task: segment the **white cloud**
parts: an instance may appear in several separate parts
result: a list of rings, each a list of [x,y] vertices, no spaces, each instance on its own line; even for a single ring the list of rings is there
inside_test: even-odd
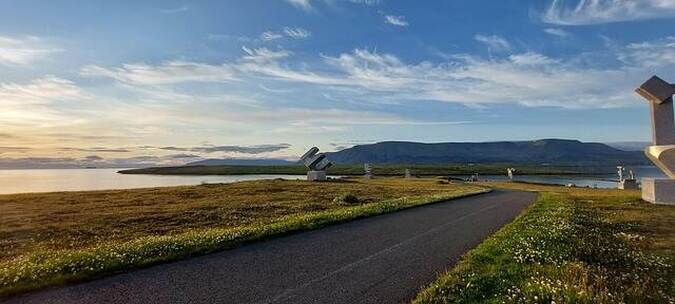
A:
[[[314,8],[311,2],[315,2],[317,0],[284,0],[287,2],[296,7],[306,11],[313,11]],[[383,1],[379,0],[344,0],[351,3],[367,5],[371,6],[380,4]],[[332,0],[320,0],[328,4],[332,4],[336,1]]]
[[[664,39],[631,44],[607,50],[604,55],[610,60],[621,61],[624,65],[609,67],[585,63],[581,55],[564,59],[554,58],[535,52],[522,52],[486,58],[478,56],[460,54],[448,56],[445,62],[436,63],[427,61],[408,63],[394,55],[361,49],[335,56],[322,56],[324,65],[290,65],[285,62],[293,53],[282,49],[254,48],[243,47],[244,54],[239,60],[218,65],[188,63],[202,68],[189,70],[193,75],[178,73],[170,81],[163,77],[147,77],[158,71],[164,71],[163,66],[153,67],[143,65],[142,73],[133,68],[104,69],[91,74],[103,75],[130,83],[170,83],[208,77],[199,71],[226,70],[227,79],[251,80],[263,78],[266,84],[273,84],[277,81],[317,86],[309,90],[323,96],[327,94],[354,102],[393,103],[407,101],[437,101],[459,103],[471,106],[501,103],[531,106],[552,106],[574,108],[598,108],[623,106],[634,102],[633,87],[644,77],[654,72],[654,66],[666,70],[675,64],[675,37],[669,37]],[[493,48],[505,49],[510,47],[507,41],[497,36],[486,36],[476,35],[476,39],[489,45]],[[289,94],[288,90],[280,92],[263,88],[262,92],[273,94]],[[169,94],[168,100],[187,99]],[[273,86],[283,88],[289,86],[280,83]]]
[[[266,31],[262,33],[261,32],[260,39],[261,39],[265,41],[270,41],[279,39],[283,38],[283,35],[280,34],[273,31]]]
[[[88,95],[81,90],[76,84],[71,81],[51,76],[46,76],[24,84],[14,83],[0,83],[0,116],[0,122],[8,129],[13,125],[21,125],[35,127],[57,124],[67,124],[75,121],[78,119],[65,119],[57,107],[51,106],[56,102],[79,101],[87,99]]]
[[[160,11],[163,13],[168,14],[172,14],[184,12],[190,10],[190,7],[187,5],[183,5],[178,7],[173,8],[161,9]]]
[[[268,31],[263,32],[260,36],[260,39],[264,41],[271,41],[281,39],[285,37],[298,40],[302,39],[306,39],[311,36],[311,32],[305,29],[298,27],[285,27],[280,31],[282,32]]]
[[[294,39],[305,39],[311,36],[311,32],[305,29],[297,27],[294,28],[290,27],[285,27],[283,30],[286,35],[287,36]]]
[[[629,44],[620,54],[619,59],[629,64],[650,68],[657,67],[667,67],[675,64],[675,36],[671,36],[660,40]]]
[[[548,33],[548,34],[560,37],[565,37],[569,36],[569,33],[566,31],[562,29],[558,28],[548,28],[544,29],[544,32]]]
[[[491,50],[496,51],[507,51],[511,49],[510,43],[505,39],[496,35],[490,35],[490,36],[478,34],[474,36],[475,40],[483,43],[487,45]]]
[[[51,76],[47,76],[42,78],[36,79],[27,84],[7,83],[0,83],[0,105],[5,106],[27,104],[43,104],[50,103],[54,101],[65,100],[82,99],[86,96],[80,88],[71,81]]]
[[[572,26],[575,25],[585,25],[618,22],[636,20],[640,20],[675,17],[675,1],[671,0],[579,0],[573,5],[569,5],[563,0],[553,0],[548,8],[541,17],[542,21],[547,23]]]
[[[390,15],[386,15],[385,18],[385,23],[386,23],[397,26],[402,26],[404,27],[409,25],[410,24],[406,21],[404,16],[398,16]]]
[[[121,82],[142,85],[152,85],[167,84],[183,82],[225,82],[234,80],[234,75],[232,69],[226,65],[212,65],[200,63],[181,61],[170,61],[162,64],[153,66],[144,63],[126,64],[119,68],[110,69],[92,65],[84,67],[81,71],[81,75],[91,77],[106,77],[115,79]]]
[[[285,58],[291,55],[291,51],[280,50],[276,51],[265,48],[259,48],[251,49],[246,47],[242,47],[242,49],[247,55],[242,57],[243,61],[256,62],[267,62],[274,61],[280,59]]]
[[[552,106],[570,108],[599,108],[624,106],[636,101],[631,90],[649,72],[637,64],[614,68],[597,68],[582,65],[574,58],[567,60],[554,59],[538,53],[530,52],[515,54],[503,58],[491,59],[465,55],[456,55],[454,61],[437,64],[426,62],[409,64],[390,54],[382,54],[357,48],[353,53],[345,53],[336,57],[324,56],[326,63],[335,68],[332,73],[320,73],[290,69],[276,63],[259,65],[246,71],[280,80],[320,85],[327,89],[333,87],[358,89],[360,93],[353,95],[352,99],[367,102],[421,101],[426,100],[461,103],[469,106],[502,103],[530,106]],[[631,46],[624,49],[631,50]]]
[[[298,8],[302,9],[306,11],[311,11],[313,8],[311,3],[310,0],[284,0],[286,1],[292,5]]]
[[[12,65],[21,66],[33,64],[37,61],[45,58],[53,53],[61,51],[61,49],[55,48],[46,44],[41,38],[34,37],[16,38],[0,36],[0,65]]]
[[[348,1],[354,3],[359,4],[363,4],[372,6],[373,5],[377,5],[381,3],[383,1],[379,0],[350,0]]]

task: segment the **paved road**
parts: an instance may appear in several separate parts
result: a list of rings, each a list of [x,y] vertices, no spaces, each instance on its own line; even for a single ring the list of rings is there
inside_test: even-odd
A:
[[[257,243],[218,253],[135,271],[81,284],[42,291],[9,300],[9,303],[284,303],[397,303],[410,301],[421,287],[433,281],[439,273],[455,264],[461,255],[512,219],[536,198],[534,193],[495,190],[492,193],[411,209]]]

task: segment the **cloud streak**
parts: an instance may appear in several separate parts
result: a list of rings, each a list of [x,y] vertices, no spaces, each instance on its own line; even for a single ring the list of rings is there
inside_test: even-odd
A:
[[[11,66],[26,66],[48,57],[50,55],[62,51],[61,49],[50,46],[41,38],[31,36],[27,37],[19,38],[14,37],[0,36],[0,65]]]
[[[541,16],[542,21],[547,23],[560,25],[571,26],[587,25],[640,20],[654,19],[675,17],[675,1],[667,0],[581,0],[575,1],[553,0],[549,6]]]
[[[397,26],[405,27],[409,25],[410,24],[406,21],[404,16],[386,15],[385,18],[385,23]]]
[[[269,144],[249,146],[238,146],[234,145],[230,146],[210,146],[188,147],[175,147],[173,146],[163,147],[158,148],[162,150],[172,151],[193,152],[204,153],[227,152],[231,153],[252,154],[259,154],[271,152],[275,152],[287,149],[292,146],[289,144],[284,143],[280,144]]]
[[[228,66],[224,65],[219,66],[185,61],[170,61],[157,65],[149,65],[144,63],[126,64],[119,68],[109,69],[94,65],[84,67],[81,71],[81,75],[87,77],[103,77],[112,78],[125,83],[144,85],[153,85],[170,84],[184,82],[225,82],[235,80],[233,72]]]
[[[511,50],[511,46],[509,42],[505,39],[496,35],[484,35],[478,34],[474,36],[474,40],[482,43],[488,46],[490,50],[497,51],[507,51]]]

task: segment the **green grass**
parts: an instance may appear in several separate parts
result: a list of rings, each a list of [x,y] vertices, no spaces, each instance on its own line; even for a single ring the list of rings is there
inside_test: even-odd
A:
[[[546,166],[527,164],[516,165],[512,164],[450,164],[446,165],[373,165],[373,171],[376,175],[393,176],[403,176],[406,169],[410,169],[413,174],[427,176],[468,175],[477,173],[482,174],[505,174],[505,168],[514,167],[518,170],[518,174],[539,175],[547,175],[612,174],[616,171],[615,167],[599,166],[588,166],[564,165]],[[307,169],[302,166],[183,166],[181,167],[162,167],[124,170],[120,173],[131,174],[189,175],[229,175],[252,174],[296,174],[301,175],[305,174]],[[334,175],[364,175],[364,170],[362,165],[337,165],[329,168],[328,173]]]
[[[246,182],[231,184],[127,190],[8,195],[0,196],[0,234],[4,250],[0,259],[0,297],[50,286],[94,278],[118,272],[230,248],[244,243],[407,208],[490,191],[484,187],[442,183],[434,179],[406,179],[384,179],[339,181],[320,183],[278,180]]]
[[[419,293],[412,303],[673,303],[675,299],[675,207],[652,205],[641,201],[636,191],[569,189],[560,187],[507,183],[494,183],[490,186],[508,187],[541,192],[538,201],[514,221],[465,255],[460,263]]]

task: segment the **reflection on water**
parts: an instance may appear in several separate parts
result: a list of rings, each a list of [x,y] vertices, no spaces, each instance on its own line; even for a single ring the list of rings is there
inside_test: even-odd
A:
[[[31,169],[29,170],[0,170],[0,194],[22,193],[29,192],[73,191],[92,190],[121,189],[186,185],[194,185],[204,183],[229,183],[239,181],[280,178],[289,179],[306,178],[301,175],[260,175],[202,176],[136,175],[120,174],[115,172],[123,169]]]
[[[186,185],[194,185],[204,183],[228,183],[240,181],[281,178],[288,179],[304,179],[305,175],[239,175],[223,176],[207,175],[203,176],[153,175],[125,175],[116,173],[119,169],[32,169],[30,170],[0,170],[0,194],[22,193],[29,192],[72,191],[93,190],[122,189]],[[617,175],[609,175],[593,177],[516,175],[515,180],[530,182],[558,184],[565,185],[570,183],[580,187],[616,188]],[[665,177],[656,167],[633,167],[632,169],[638,178],[647,177]],[[480,179],[501,180],[507,180],[506,174],[502,175],[481,175]]]

